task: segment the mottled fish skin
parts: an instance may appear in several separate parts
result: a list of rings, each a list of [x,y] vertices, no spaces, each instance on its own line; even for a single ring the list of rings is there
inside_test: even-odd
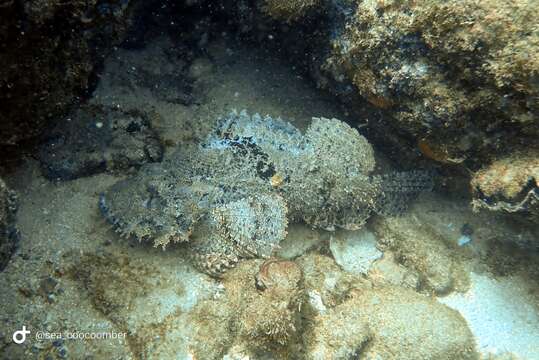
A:
[[[425,172],[419,171],[381,175],[371,175],[375,165],[373,149],[366,139],[348,125],[336,119],[314,118],[304,134],[288,122],[279,119],[263,118],[257,114],[250,116],[244,110],[240,113],[233,112],[219,120],[219,124],[203,143],[181,148],[161,163],[143,166],[136,175],[118,182],[101,195],[99,205],[104,217],[123,235],[165,247],[171,242],[181,242],[198,268],[213,276],[219,276],[244,258],[269,257],[285,236],[289,221],[303,221],[315,227],[332,230],[338,227],[349,229],[359,229],[373,212],[385,215],[399,213],[416,194],[431,187],[431,177]]]

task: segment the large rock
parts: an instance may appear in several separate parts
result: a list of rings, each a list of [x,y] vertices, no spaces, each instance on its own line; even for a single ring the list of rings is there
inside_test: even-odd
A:
[[[342,230],[335,233],[330,239],[330,250],[336,262],[346,271],[358,274],[366,274],[374,262],[383,256],[383,253],[377,249],[377,244],[375,236],[368,229],[361,229],[356,231],[348,231]]]
[[[281,359],[297,358],[301,350],[301,334],[302,318],[300,312],[304,294],[302,269],[295,262],[287,260],[269,259],[263,262],[259,260],[252,260],[241,263],[238,267],[227,273],[223,279],[223,294],[199,303],[195,308],[191,318],[195,330],[192,336],[192,349],[193,357],[205,359],[225,359],[260,359],[264,358]]]
[[[539,94],[539,84],[537,77],[539,66],[539,33],[533,30],[536,22],[529,14],[536,12],[539,8],[536,1],[511,2],[484,0],[480,1],[435,1],[415,3],[360,1],[341,25],[339,35],[330,42],[331,51],[322,66],[326,73],[336,79],[342,78],[351,84],[356,92],[377,108],[387,110],[390,115],[389,126],[399,131],[426,156],[441,163],[456,164],[464,162],[471,166],[478,165],[493,154],[521,144],[524,138],[531,140],[539,134],[538,120],[539,108],[534,98]]]
[[[375,230],[383,246],[395,252],[396,259],[405,266],[419,273],[420,289],[440,294],[450,292],[466,281],[460,278],[465,277],[459,261],[453,256],[453,252],[443,236],[435,227],[421,223],[421,221],[412,215],[408,216],[379,219],[375,223]]]

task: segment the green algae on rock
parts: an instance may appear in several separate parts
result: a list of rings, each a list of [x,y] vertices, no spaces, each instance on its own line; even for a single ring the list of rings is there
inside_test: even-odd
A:
[[[431,188],[431,176],[427,173],[417,171],[380,175],[372,175],[375,164],[372,147],[356,130],[336,119],[314,118],[304,135],[287,121],[234,112],[222,118],[214,132],[201,144],[178,149],[175,154],[161,163],[142,167],[138,174],[115,184],[100,197],[100,207],[104,215],[123,235],[149,241],[164,247],[171,242],[185,243],[196,263],[205,271],[217,276],[243,258],[271,256],[274,248],[285,238],[288,221],[302,221],[315,227],[332,230],[336,227],[347,229],[359,229],[373,212],[385,215],[401,212],[418,192]]]

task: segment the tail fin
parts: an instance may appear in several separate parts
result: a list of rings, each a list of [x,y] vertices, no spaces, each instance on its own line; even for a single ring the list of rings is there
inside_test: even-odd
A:
[[[434,174],[430,171],[416,170],[417,171],[399,172],[394,172],[382,175],[375,175],[372,180],[380,184],[381,191],[376,203],[375,213],[385,216],[390,216],[397,215],[405,211],[408,207],[410,201],[417,197],[420,192],[432,190]]]

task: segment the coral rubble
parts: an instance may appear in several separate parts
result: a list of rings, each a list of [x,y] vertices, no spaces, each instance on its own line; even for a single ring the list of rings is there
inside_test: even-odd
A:
[[[332,230],[336,227],[355,229],[361,227],[372,212],[386,215],[400,212],[412,196],[430,187],[430,175],[419,172],[376,175],[371,174],[375,164],[372,147],[356,130],[336,119],[315,118],[304,134],[290,124],[280,119],[264,118],[242,112],[223,117],[214,132],[201,144],[178,149],[174,155],[160,164],[144,166],[137,175],[117,183],[101,196],[100,207],[106,218],[124,235],[166,246],[170,241],[186,243],[197,264],[208,273],[216,275],[233,266],[240,258],[267,257],[285,236],[288,221],[303,221],[315,227]]]

